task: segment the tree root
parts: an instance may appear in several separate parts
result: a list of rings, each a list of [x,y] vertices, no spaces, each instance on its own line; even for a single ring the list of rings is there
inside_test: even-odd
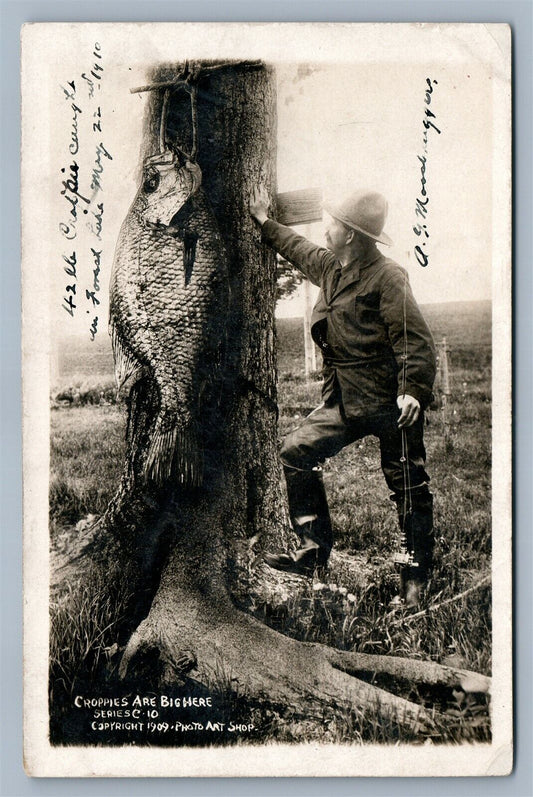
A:
[[[151,667],[157,666],[159,671],[159,679],[161,684],[171,684],[175,683],[192,670],[196,668],[198,664],[195,654],[188,650],[177,650],[162,633],[156,640],[150,628],[146,634],[143,627],[147,621],[143,621],[132,635],[124,652],[118,670],[119,678],[124,679],[127,674],[130,664],[133,660],[142,661],[150,666],[150,660],[152,660]]]
[[[71,538],[69,542],[68,550],[62,551],[52,548],[50,555],[50,586],[52,593],[59,591],[64,585],[78,580],[92,562],[92,553],[97,543],[95,542],[102,536],[105,540],[106,527],[101,517],[92,523],[80,521],[74,529],[69,532]]]
[[[356,677],[364,673],[386,674],[401,681],[448,687],[458,686],[466,692],[487,693],[490,689],[490,678],[474,672],[426,661],[337,650],[321,644],[296,641],[266,626],[258,620],[238,610],[223,589],[214,594],[201,593],[190,582],[183,571],[171,566],[164,576],[149,613],[132,634],[122,656],[118,671],[119,677],[155,678],[160,686],[180,683],[190,673],[206,687],[213,685],[273,704],[284,705],[297,714],[320,721],[325,707],[342,711],[366,709],[415,730],[432,726],[436,715],[425,708]],[[96,524],[81,535],[73,558],[59,569],[61,576],[80,567],[80,562],[86,562],[86,553],[100,537],[101,524]]]
[[[328,648],[328,656],[332,665],[351,674],[366,672],[375,673],[383,673],[412,682],[451,687],[460,687],[464,692],[486,693],[490,692],[491,679],[479,673],[442,665],[435,662],[388,656],[384,656],[344,651],[338,651]]]
[[[437,715],[417,704],[354,677],[353,672],[372,670],[434,683],[456,683],[452,669],[426,663],[429,667],[418,669],[414,666],[424,662],[410,662],[402,669],[399,659],[343,653],[316,643],[299,642],[269,628],[254,618],[239,611],[224,601],[217,605],[199,598],[193,610],[190,595],[186,593],[181,608],[174,613],[166,601],[154,601],[151,612],[132,636],[119,666],[119,675],[122,679],[131,674],[137,676],[145,670],[147,658],[151,659],[151,672],[155,673],[153,655],[157,656],[161,683],[180,683],[185,672],[194,670],[194,677],[205,685],[233,691],[273,704],[286,706],[301,716],[321,718],[325,707],[342,711],[366,709],[418,732],[424,727],[431,728]]]

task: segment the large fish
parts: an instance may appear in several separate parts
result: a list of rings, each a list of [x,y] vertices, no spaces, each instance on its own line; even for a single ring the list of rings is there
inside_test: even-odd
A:
[[[160,402],[144,464],[144,477],[159,484],[172,476],[185,485],[198,485],[202,477],[202,461],[197,433],[201,412],[201,396],[216,367],[228,295],[225,251],[215,219],[201,185],[201,172],[198,165],[167,150],[145,160],[142,183],[119,233],[111,279],[110,296],[110,330],[114,352],[116,381],[120,389],[149,374],[157,385]]]

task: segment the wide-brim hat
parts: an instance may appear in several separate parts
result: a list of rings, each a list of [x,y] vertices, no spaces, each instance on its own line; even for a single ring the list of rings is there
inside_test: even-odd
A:
[[[339,205],[331,203],[324,203],[323,208],[332,216],[347,226],[369,237],[378,242],[391,246],[393,242],[387,234],[383,232],[388,210],[388,203],[382,195],[374,191],[360,190],[351,195]]]

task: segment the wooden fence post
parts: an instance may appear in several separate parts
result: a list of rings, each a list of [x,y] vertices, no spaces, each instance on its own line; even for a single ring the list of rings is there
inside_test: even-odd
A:
[[[443,407],[447,405],[448,399],[451,394],[450,383],[449,378],[448,351],[446,338],[444,337],[439,347],[439,360],[440,380],[440,389],[443,399]]]
[[[444,337],[441,343],[437,344],[438,366],[437,376],[435,388],[437,394],[437,406],[440,406],[443,429],[443,435],[446,444],[449,440],[449,423],[447,407],[451,393],[448,354],[449,350],[447,346],[446,338]]]

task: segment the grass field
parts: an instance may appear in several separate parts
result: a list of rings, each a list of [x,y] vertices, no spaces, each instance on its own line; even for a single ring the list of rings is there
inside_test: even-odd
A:
[[[454,663],[488,675],[491,670],[491,602],[489,582],[491,547],[490,489],[491,479],[491,303],[482,302],[426,306],[424,312],[437,341],[447,337],[453,394],[446,412],[446,429],[440,412],[427,414],[426,445],[435,503],[436,563],[428,597],[429,606],[437,607],[427,615],[403,620],[389,610],[389,603],[399,587],[390,557],[399,544],[396,518],[379,465],[378,441],[368,438],[346,449],[326,464],[324,475],[329,498],[338,554],[329,571],[328,584],[306,584],[283,605],[256,610],[266,622],[299,639],[314,640],[371,653],[392,654]],[[79,347],[71,346],[61,357],[60,383],[63,391],[69,387],[69,378],[75,373],[78,384],[77,400],[52,409],[52,432],[50,504],[52,541],[65,549],[74,524],[89,514],[101,514],[112,495],[122,467],[125,407],[119,404],[86,402],[80,399],[92,386],[111,380],[109,351],[104,339],[88,358]],[[306,382],[303,372],[303,330],[299,318],[278,321],[280,438],[295,425],[321,400],[319,374]],[[442,704],[448,720],[432,741],[489,740],[490,728],[486,699],[457,693]],[[331,741],[413,741],[364,717],[350,717],[340,724]],[[269,723],[267,737],[292,741],[286,722]],[[425,703],[429,697],[406,685],[405,695]],[[112,634],[98,639],[101,647],[112,644]]]

